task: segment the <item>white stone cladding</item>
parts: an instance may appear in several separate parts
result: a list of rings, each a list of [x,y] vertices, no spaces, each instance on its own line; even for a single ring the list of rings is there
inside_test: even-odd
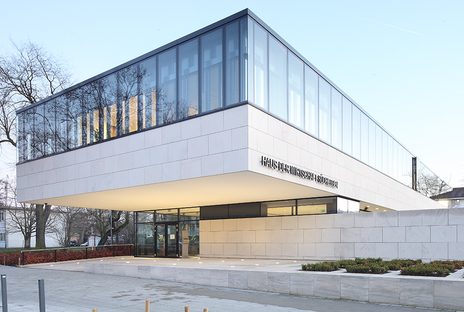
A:
[[[368,257],[388,259],[420,259],[427,261],[452,259],[457,260],[464,260],[464,209],[431,209],[433,210],[395,211],[364,213],[318,215],[273,217],[215,220],[200,220],[200,254],[204,257],[226,257],[323,260],[335,260],[359,257],[364,258]]]
[[[190,207],[195,206],[337,195],[395,210],[438,208],[442,206],[399,182],[268,114],[250,105],[243,105],[168,125],[17,165],[18,201],[105,209],[138,210]],[[338,181],[338,188],[334,188],[262,166],[259,161],[262,155]],[[209,183],[215,187],[215,191],[210,191],[201,183]],[[250,177],[259,180],[258,184],[250,182]]]

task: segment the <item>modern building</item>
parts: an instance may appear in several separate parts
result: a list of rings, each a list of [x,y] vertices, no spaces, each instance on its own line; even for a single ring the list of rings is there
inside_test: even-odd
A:
[[[290,228],[309,215],[327,216],[333,214],[442,208],[440,204],[419,193],[417,173],[426,167],[353,100],[254,14],[246,9],[61,92],[17,112],[19,130],[17,176],[18,198],[22,202],[106,209],[137,211],[137,254],[143,256],[181,256],[180,232],[188,230],[189,254],[267,257],[273,256],[273,242],[283,240],[278,231],[258,239],[262,233],[256,230],[251,238],[241,231],[273,228],[275,222],[285,222]],[[288,255],[280,249],[280,256],[298,257],[300,250]],[[229,245],[213,245],[220,240],[229,240]],[[212,234],[215,226],[222,227],[220,233]],[[256,245],[263,240],[267,246]]]

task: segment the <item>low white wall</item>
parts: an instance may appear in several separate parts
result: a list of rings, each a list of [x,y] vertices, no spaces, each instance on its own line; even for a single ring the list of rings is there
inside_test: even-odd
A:
[[[84,273],[124,276],[210,286],[263,291],[296,295],[302,295],[336,299],[343,299],[434,308],[460,310],[464,308],[462,297],[464,289],[464,280],[460,279],[437,278],[431,277],[390,276],[367,274],[355,274],[336,272],[329,273],[321,272],[291,272],[226,269],[194,268],[139,265],[131,265],[89,262],[84,264]]]
[[[335,260],[359,257],[380,257],[384,259],[421,259],[425,261],[451,259],[464,260],[464,209],[435,209],[431,210],[397,211],[366,213],[296,216],[216,220],[200,220],[200,254],[204,257],[231,257],[330,260]]]

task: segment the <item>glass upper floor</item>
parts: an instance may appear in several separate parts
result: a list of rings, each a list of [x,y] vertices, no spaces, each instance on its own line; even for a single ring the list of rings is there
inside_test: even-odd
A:
[[[410,187],[421,190],[422,176],[416,172],[427,172],[427,180],[434,179],[444,182],[419,162],[414,167],[413,160],[414,156],[342,91],[249,10],[244,10],[218,22],[41,101],[18,111],[18,162],[20,163],[59,153],[191,118],[237,105],[249,103]]]

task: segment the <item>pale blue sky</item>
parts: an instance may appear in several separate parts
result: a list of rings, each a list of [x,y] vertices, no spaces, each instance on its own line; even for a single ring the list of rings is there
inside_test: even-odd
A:
[[[454,187],[464,185],[464,145],[463,141],[464,97],[462,93],[464,82],[464,18],[464,0],[426,1],[392,0],[388,1],[372,0],[276,1],[272,0],[262,1],[136,1],[46,1],[0,0],[2,15],[0,35],[0,54],[10,48],[10,38],[16,42],[30,40],[43,45],[45,49],[67,60],[77,83],[123,63],[243,9],[249,8],[354,100],[410,151],[417,156],[431,169]]]

